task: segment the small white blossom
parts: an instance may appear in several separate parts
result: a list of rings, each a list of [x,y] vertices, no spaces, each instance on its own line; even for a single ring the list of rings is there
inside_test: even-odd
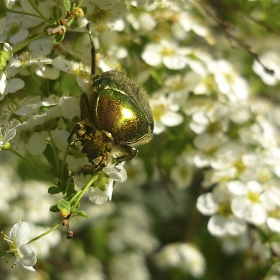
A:
[[[185,10],[186,11],[180,11],[178,21],[180,25],[181,25],[185,32],[189,32],[192,31],[198,35],[202,37],[206,37],[209,36],[209,32],[207,28],[198,22],[201,20],[197,18],[195,18],[194,14],[192,14],[189,12]]]
[[[141,13],[141,14],[138,18],[134,15],[132,14],[128,14],[126,18],[130,23],[132,27],[136,30],[140,30],[146,32],[152,31],[156,26],[157,24],[156,20],[148,13]]]
[[[103,204],[109,200],[109,202],[112,198],[113,188],[114,181],[112,180],[111,179],[107,185],[106,184],[105,190],[102,190],[98,187],[91,187],[88,192],[90,200],[99,205]]]
[[[264,192],[262,196],[262,202],[267,211],[267,218],[266,222],[268,227],[270,230],[279,234],[280,232],[280,192],[278,188],[275,188],[275,189]]]
[[[18,78],[11,79],[7,79],[7,77],[0,69],[0,101],[4,99],[5,96],[9,93],[13,93],[23,88],[25,85],[24,81]]]
[[[118,2],[110,0],[96,0],[98,1],[94,1],[94,4],[89,1],[84,1],[83,6],[84,4],[87,8],[87,14],[86,16],[91,19],[90,20],[96,24],[109,23],[115,22],[115,21],[124,17],[127,13],[128,12],[126,4],[122,2]]]
[[[239,252],[244,252],[250,245],[250,240],[248,236],[248,233],[245,231],[244,233],[236,236],[230,236],[230,235],[222,237],[221,240],[222,244],[222,248],[225,253],[229,255],[231,255],[235,254]]]
[[[214,77],[220,92],[228,96],[229,100],[233,102],[241,101],[247,99],[249,95],[249,87],[247,81],[243,78],[237,73],[229,62],[225,60],[220,60],[218,61],[213,61],[207,65],[210,72],[214,73]]]
[[[169,41],[164,39],[159,43],[148,43],[145,47],[144,51],[141,55],[142,59],[150,66],[159,66],[163,63],[168,69],[182,69],[187,66],[187,62],[186,55],[190,53],[190,49],[185,47],[180,47],[176,45],[173,41]]]
[[[42,22],[42,20],[36,17],[35,17],[24,15],[13,13],[7,13],[6,18],[6,25],[4,31],[0,36],[0,41],[7,41],[7,40],[12,44],[14,45],[23,41],[29,36],[29,28],[34,27],[38,25]]]
[[[106,202],[111,200],[112,198],[114,183],[116,181],[122,182],[126,180],[127,178],[127,174],[125,168],[123,167],[124,163],[123,161],[123,163],[116,165],[108,164],[105,168],[104,166],[103,170],[109,177],[108,183],[104,187],[103,185],[102,189],[98,187],[91,187],[89,190],[89,199],[97,204],[102,204]]]
[[[8,241],[9,246],[9,250],[5,252],[8,253],[12,253],[16,259],[16,263],[11,267],[15,267],[17,262],[18,262],[25,268],[32,271],[36,270],[32,267],[36,264],[37,260],[36,256],[30,245],[27,244],[31,237],[31,229],[30,225],[26,222],[21,220],[15,224],[12,228],[10,232],[10,236],[4,235],[4,240]]]
[[[169,126],[171,127],[176,126],[183,122],[183,116],[179,113],[173,110],[174,109],[172,100],[164,96],[159,96],[161,97],[157,98],[150,99],[150,103],[153,114],[154,122],[154,132],[155,134],[159,134],[163,132],[165,130],[165,126]]]
[[[215,236],[222,237],[230,235],[231,236],[236,236],[241,234],[245,232],[246,228],[246,224],[243,220],[238,218],[233,215],[231,208],[231,202],[233,197],[231,193],[227,190],[226,183],[221,183],[214,188],[213,193],[209,193],[203,194],[198,198],[197,203],[197,208],[202,214],[207,215],[211,215],[208,224],[208,229],[211,234]]]
[[[254,72],[261,78],[264,83],[270,86],[274,86],[275,85],[279,82],[280,78],[280,57],[278,53],[276,52],[271,51],[264,54],[260,56],[260,61],[269,69],[274,71],[274,74],[267,73],[261,64],[255,60],[254,59],[253,67],[252,67]]]
[[[0,152],[2,147],[3,148],[6,144],[7,143],[16,135],[16,130],[15,128],[9,129],[4,129],[0,127]]]
[[[176,187],[180,190],[180,189],[184,189],[189,187],[191,183],[193,178],[193,174],[194,170],[192,165],[188,162],[188,156],[187,158],[184,154],[182,155],[176,159],[176,165],[171,169],[170,174],[171,179],[175,182]]]
[[[249,150],[244,146],[239,143],[228,141],[215,151],[214,156],[212,157],[210,165],[213,169],[211,176],[211,180],[209,177],[206,181],[205,179],[205,184],[209,184],[226,180],[234,179],[238,177],[243,181],[246,182],[254,180],[257,173],[259,169],[262,165],[262,160],[258,153]]]
[[[264,191],[262,187],[259,183],[255,181],[251,181],[246,184],[240,181],[237,180],[228,182],[228,187],[230,191],[235,197],[232,199],[231,208],[235,216],[239,218],[254,224],[255,225],[259,226],[264,224],[266,220],[267,216],[267,212],[264,205],[262,201],[263,199],[263,195]]]
[[[195,278],[199,278],[203,276],[206,268],[206,263],[204,258],[200,251],[193,245],[185,243],[179,244],[171,244],[164,246],[160,252],[155,256],[155,260],[158,266],[164,269],[168,268],[177,268],[183,271],[188,272]]]

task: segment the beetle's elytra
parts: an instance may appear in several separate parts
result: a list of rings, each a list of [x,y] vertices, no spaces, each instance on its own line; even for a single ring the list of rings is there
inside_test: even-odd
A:
[[[105,72],[100,75],[95,75],[95,50],[93,42],[92,43],[92,75],[91,79],[90,92],[82,94],[80,99],[81,119],[77,124],[75,129],[71,134],[69,138],[75,133],[82,146],[82,152],[88,156],[89,161],[92,165],[85,166],[82,171],[84,174],[97,172],[107,165],[110,153],[114,152],[115,162],[118,163],[134,158],[138,151],[129,145],[139,143],[140,144],[145,143],[151,140],[154,125],[151,111],[146,92],[132,80],[126,77],[118,71],[114,70]],[[92,162],[95,158],[101,159],[97,165]],[[92,41],[92,35],[88,25],[89,34]]]

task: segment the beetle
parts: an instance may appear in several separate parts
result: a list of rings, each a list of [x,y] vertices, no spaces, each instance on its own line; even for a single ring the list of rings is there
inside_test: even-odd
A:
[[[114,153],[114,163],[118,164],[124,161],[130,160],[135,157],[138,150],[130,145],[135,144],[141,144],[149,142],[152,137],[154,125],[152,114],[148,101],[148,97],[144,89],[128,78],[120,72],[115,70],[107,71],[98,76],[96,73],[96,53],[93,40],[93,36],[88,23],[87,28],[91,43],[92,65],[90,87],[90,92],[81,94],[80,101],[81,117],[74,130],[70,135],[68,140],[70,144],[71,136],[76,133],[77,137],[77,141],[80,141],[82,146],[82,152],[86,154],[91,165],[85,165],[82,171],[85,174],[93,174],[99,171],[108,165],[110,155]],[[100,161],[95,165],[95,159]]]

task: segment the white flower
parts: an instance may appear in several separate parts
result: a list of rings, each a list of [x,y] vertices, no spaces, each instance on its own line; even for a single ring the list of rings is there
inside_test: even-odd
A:
[[[127,175],[126,171],[123,166],[124,162],[122,163],[117,165],[113,165],[109,163],[108,166],[103,168],[103,171],[110,177],[107,181],[107,184],[104,186],[101,181],[102,186],[93,187],[89,188],[88,192],[90,200],[96,203],[97,204],[103,204],[109,200],[113,199],[112,198],[114,183],[116,181],[122,182],[126,180],[127,179]],[[97,184],[98,186],[98,181]]]
[[[7,72],[0,70],[0,101],[3,100],[5,96],[9,93],[13,93],[23,88],[25,84],[24,81],[18,78],[13,78],[15,77],[13,76],[17,74],[12,72],[10,68],[10,64],[9,67],[6,67]],[[7,42],[3,43],[3,50],[7,55],[9,51],[12,51],[12,48]],[[10,61],[12,64],[13,59],[11,55],[10,57]],[[1,65],[2,68],[5,65]]]
[[[67,119],[71,120],[75,118],[76,117],[80,117],[81,112],[79,104],[79,100],[80,99],[71,97],[64,96],[60,98],[59,103],[60,106],[62,110],[62,116]]]
[[[274,70],[274,75],[267,73],[261,64],[255,60],[254,61],[253,66],[253,70],[257,75],[261,77],[262,81],[266,84],[272,86],[276,85],[279,82],[280,78],[280,57],[278,53],[276,52],[269,52],[262,55],[260,56],[260,60],[265,66],[266,67],[271,70]]]
[[[103,23],[109,23],[114,22],[119,19],[123,18],[127,13],[128,12],[126,4],[122,2],[118,2],[111,0],[96,0],[93,5],[90,1],[84,1],[84,3],[83,3],[87,8],[87,14],[86,16],[91,19],[90,20],[96,24]]]
[[[198,35],[202,37],[206,37],[209,36],[209,33],[207,28],[199,23],[200,19],[199,18],[195,18],[195,15],[196,14],[185,11],[181,11],[177,14],[179,14],[179,18],[178,20],[180,25],[181,25],[185,32],[190,32],[191,30]]]
[[[136,16],[132,14],[128,14],[126,18],[130,23],[133,28],[138,31],[139,30],[141,30],[143,32],[147,32],[151,31],[156,27],[157,23],[155,19],[153,18],[151,14],[144,12],[145,13],[141,13],[139,17],[136,17]]]
[[[72,61],[69,61],[61,57],[58,57],[53,60],[53,66],[57,69],[68,73],[76,76],[76,79],[80,87],[86,92],[88,91],[88,84],[89,78],[91,74],[90,67],[86,66],[83,65],[83,64]]]
[[[228,108],[220,103],[216,103],[212,105],[210,109],[204,110],[200,110],[192,114],[192,119],[189,124],[190,128],[197,134],[201,134],[201,133],[206,131],[207,133],[212,134],[222,132],[224,132],[228,130]]]
[[[148,0],[131,0],[131,5],[137,7],[135,8],[140,8],[146,4]]]
[[[7,143],[16,135],[16,130],[15,128],[9,129],[5,129],[5,130],[0,127],[0,152],[2,147],[3,148],[6,144]]]
[[[163,132],[165,130],[165,126],[169,126],[171,127],[176,126],[183,122],[183,118],[181,114],[174,111],[173,103],[172,102],[173,100],[164,96],[159,96],[161,97],[157,98],[150,99],[150,104],[153,112],[154,124],[154,132],[155,134],[159,134]]]
[[[21,220],[15,224],[12,228],[10,232],[10,236],[4,235],[4,240],[8,241],[9,246],[9,250],[5,252],[8,253],[12,253],[16,259],[16,263],[11,267],[15,267],[17,262],[18,262],[25,268],[32,271],[36,270],[32,267],[36,264],[37,260],[36,256],[34,252],[28,243],[31,237],[31,229],[30,225],[26,222]]]
[[[251,181],[246,184],[240,181],[237,180],[228,182],[228,188],[233,195],[236,195],[233,199],[231,204],[231,208],[235,216],[239,218],[247,221],[255,225],[259,226],[264,224],[266,220],[267,216],[267,212],[264,205],[262,201],[263,199],[263,195],[264,191],[261,185],[256,181]]]
[[[211,135],[207,133],[204,133],[197,135],[194,140],[194,145],[196,149],[192,151],[192,155],[193,161],[196,167],[201,168],[208,167],[211,163],[211,162],[215,156],[215,153],[218,149],[220,147],[227,141],[227,137],[222,133],[216,133],[212,135]]]
[[[43,133],[33,131],[33,128],[37,125],[40,125],[40,122],[44,123],[46,115],[44,115],[40,117],[36,116],[30,119],[32,121],[21,124],[20,124],[15,127],[16,129],[16,134],[11,141],[11,145],[16,151],[22,155],[25,155],[26,148],[32,155],[38,155],[44,152],[45,149],[47,145],[46,141],[47,135],[48,137],[47,132],[41,132]],[[35,124],[36,121],[36,125]]]
[[[164,269],[168,267],[173,268],[177,268],[190,273],[193,277],[198,278],[203,277],[206,267],[205,259],[201,253],[194,245],[186,243],[177,244],[171,244],[164,246],[160,252],[155,256],[155,260],[158,266]]]
[[[229,255],[231,255],[241,251],[242,252],[246,250],[250,245],[250,240],[247,232],[245,232],[241,234],[236,236],[230,236],[230,235],[222,237],[221,240],[222,244],[222,248],[225,253]]]
[[[6,74],[2,71],[0,69],[0,101],[4,99],[5,96],[9,93],[13,93],[23,88],[25,84],[24,81],[18,78],[10,79],[7,78]]]
[[[232,194],[228,191],[225,183],[221,183],[214,188],[213,193],[209,193],[203,194],[198,198],[197,203],[197,208],[202,214],[207,215],[211,215],[208,224],[208,229],[211,234],[215,236],[221,237],[228,236],[236,236],[241,234],[245,232],[246,228],[246,223],[242,220],[234,216],[231,210],[231,206]]]
[[[270,191],[266,191],[262,196],[262,200],[263,204],[267,211],[267,225],[271,231],[273,231],[279,234],[280,232],[280,192],[278,188],[273,189],[275,190]]]
[[[248,84],[245,79],[240,76],[233,68],[230,63],[225,60],[215,61],[211,62],[207,65],[209,69],[209,71],[213,73],[217,85],[220,92],[228,96],[229,100],[233,102],[245,100],[248,98],[249,92],[249,88]]]
[[[109,276],[108,278],[112,280],[124,279],[128,279],[149,280],[151,279],[149,270],[146,263],[146,259],[145,254],[140,251],[127,250],[114,255],[113,255],[110,262],[109,267],[108,265]],[[91,277],[89,279],[97,279]]]
[[[255,152],[248,150],[243,146],[239,143],[229,141],[224,144],[217,150],[212,158],[210,166],[214,169],[213,172],[211,182],[212,183],[218,182],[226,179],[228,180],[233,179],[239,177],[242,181],[246,182],[250,181],[254,179],[259,169],[262,164],[262,159],[257,152]]]
[[[33,58],[43,58],[47,55],[50,54],[53,48],[53,44],[52,39],[39,39],[34,41],[29,44],[29,49]]]
[[[151,66],[159,66],[163,63],[168,69],[182,69],[187,66],[187,62],[186,55],[190,53],[190,49],[185,47],[180,47],[172,41],[164,39],[159,43],[148,43],[145,48],[141,56],[144,61]]]
[[[176,165],[171,169],[170,174],[171,179],[174,181],[178,189],[184,189],[189,187],[192,181],[193,177],[193,173],[194,171],[192,166],[188,161],[188,157],[184,155],[182,155],[176,159]]]
[[[7,13],[6,16],[6,25],[4,31],[0,36],[0,41],[4,41],[8,40],[10,43],[14,45],[23,41],[29,36],[29,28],[34,27],[38,25],[42,22],[42,20],[36,17],[35,17],[24,15],[13,13]]]
[[[194,72],[188,72],[185,76],[178,74],[172,76],[168,76],[165,80],[164,83],[164,87],[162,91],[164,93],[169,95],[168,99],[171,101],[171,109],[177,112],[180,108],[184,109],[185,107],[185,103],[189,96],[189,93],[192,92],[198,83],[200,79],[199,75],[198,75]]]
[[[112,180],[111,179],[107,185],[106,184],[105,190],[102,190],[98,187],[90,187],[88,192],[89,196],[89,199],[93,202],[99,205],[103,204],[109,200],[113,199],[112,198],[113,188],[114,181]]]
[[[113,165],[109,163],[106,167],[103,168],[103,170],[112,180],[122,182],[126,181],[127,177],[127,173],[125,168],[124,167],[124,163],[126,162],[123,162],[117,165]]]

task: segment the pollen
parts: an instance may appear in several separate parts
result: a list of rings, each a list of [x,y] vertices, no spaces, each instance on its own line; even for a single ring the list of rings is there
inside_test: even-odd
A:
[[[258,193],[250,192],[248,192],[247,197],[252,203],[259,203],[260,201],[260,197]]]
[[[21,65],[25,65],[29,63],[31,61],[32,57],[31,53],[27,51],[26,51],[22,53],[19,58]]]
[[[156,120],[159,120],[164,114],[166,108],[164,104],[161,104],[157,106],[152,109],[153,114],[153,118]]]
[[[218,213],[222,216],[227,217],[232,215],[231,205],[230,202],[226,201],[226,202],[221,203],[218,208]]]
[[[174,56],[174,50],[169,48],[165,48],[161,51],[161,55],[166,56]]]

